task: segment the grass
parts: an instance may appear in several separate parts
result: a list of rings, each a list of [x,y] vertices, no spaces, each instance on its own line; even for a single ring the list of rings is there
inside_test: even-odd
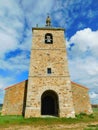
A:
[[[88,125],[88,127],[83,130],[98,130],[98,125]]]
[[[2,108],[0,105],[0,110],[1,112]]]
[[[49,125],[64,124],[69,124],[84,123],[97,122],[98,120],[98,108],[95,109],[94,107],[94,112],[93,116],[91,113],[91,115],[87,115],[84,113],[82,113],[78,115],[76,115],[76,118],[53,118],[49,117],[43,118],[45,117],[41,118],[32,118],[26,119],[21,116],[1,116],[0,114],[0,127],[6,127],[12,125],[27,125],[40,126]],[[95,128],[97,128],[98,126],[88,126],[88,129],[87,130],[94,127]]]

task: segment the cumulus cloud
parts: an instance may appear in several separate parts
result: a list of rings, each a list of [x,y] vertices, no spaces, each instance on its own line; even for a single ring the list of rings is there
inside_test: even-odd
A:
[[[71,43],[75,43],[75,46],[71,49],[73,49],[73,51],[77,52],[77,56],[81,53],[85,53],[87,51],[91,51],[92,54],[93,52],[94,57],[96,55],[97,57],[98,53],[97,54],[98,42],[97,40],[98,36],[98,31],[93,31],[89,28],[85,28],[85,29],[78,31],[77,31],[75,35],[71,37],[69,42]]]
[[[14,37],[13,39],[12,36],[8,34],[5,33],[7,32],[4,32],[0,31],[0,40],[1,38],[0,45],[1,43],[0,48],[0,57],[4,56],[5,52],[6,54],[7,52],[17,48],[17,41]]]
[[[11,82],[12,78],[13,77],[5,77],[5,78],[2,76],[0,76],[0,90],[3,90],[6,86],[7,88],[8,83]]]
[[[71,37],[69,41],[67,41],[67,45],[69,60],[69,66],[71,78],[73,80],[90,88],[90,97],[92,98],[91,101],[94,102],[96,101],[93,101],[97,98],[97,94],[96,93],[92,93],[93,91],[98,92],[98,61],[97,59],[98,55],[97,51],[98,45],[98,41],[97,39],[98,35],[98,31],[93,31],[89,28],[86,28],[82,30],[76,32],[76,34]]]
[[[98,101],[98,93],[92,91],[89,95],[91,99],[91,101],[94,103],[92,104],[96,104]]]
[[[33,1],[35,0],[30,0],[29,2],[25,0],[23,0],[18,4],[21,4],[21,6],[23,10],[25,13],[25,17],[27,21],[29,27],[36,26],[36,24],[39,24],[39,26],[45,26],[45,19],[44,21],[45,17],[46,19],[47,13],[50,13],[51,15],[52,9],[53,8],[55,4],[55,0],[49,0],[49,3],[47,0],[43,0],[43,2],[39,0]]]
[[[18,48],[18,42],[19,44],[18,40],[20,37],[24,26],[21,20],[20,21],[21,17],[21,15],[23,19],[22,12],[22,11],[14,1],[12,0],[9,2],[6,1],[8,0],[3,0],[5,1],[0,1],[0,13],[1,11],[0,16],[0,40],[1,38],[0,43],[0,57],[4,56],[6,52],[8,52],[17,48]]]
[[[43,0],[43,2],[39,0],[36,1],[32,0],[31,0],[28,2],[25,0],[20,1],[20,0],[15,1],[11,0],[9,2],[6,0],[1,0],[0,3],[0,90],[1,88],[0,92],[3,92],[3,89],[8,86],[15,83],[28,78],[29,63],[30,57],[30,50],[32,42],[32,26],[35,26],[38,22],[39,26],[41,26],[43,22],[44,27],[45,25],[45,21],[44,21],[47,15],[47,13],[51,13],[51,9],[54,5],[54,0],[50,0],[48,4],[48,9],[47,6],[47,0]],[[0,103],[2,99],[1,93],[0,94]],[[18,50],[21,53],[17,53]],[[45,11],[46,9],[46,13]]]
[[[98,97],[98,94],[94,93],[96,92],[91,92],[90,95],[91,98],[94,98]]]
[[[0,67],[2,70],[8,70],[12,71],[16,70],[15,73],[19,71],[20,72],[28,70],[29,63],[29,59],[27,55],[24,53],[21,54],[14,57],[12,57],[6,60],[0,60],[0,64],[1,62]]]

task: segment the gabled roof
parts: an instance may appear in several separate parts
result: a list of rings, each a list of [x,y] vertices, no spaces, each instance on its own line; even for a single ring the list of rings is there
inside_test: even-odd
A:
[[[28,81],[28,79],[23,81],[22,81],[18,83],[12,85],[5,88],[5,90],[15,86],[15,85]]]
[[[79,84],[72,81],[70,82],[74,85],[78,85],[76,86],[84,88],[86,89],[90,89],[84,86]]]

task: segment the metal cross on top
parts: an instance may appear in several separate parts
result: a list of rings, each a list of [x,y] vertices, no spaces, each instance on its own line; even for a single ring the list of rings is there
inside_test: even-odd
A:
[[[51,26],[51,18],[49,17],[49,13],[46,19],[46,26]]]

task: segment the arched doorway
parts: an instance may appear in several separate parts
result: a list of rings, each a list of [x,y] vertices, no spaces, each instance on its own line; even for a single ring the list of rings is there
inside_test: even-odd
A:
[[[41,97],[41,115],[49,115],[58,116],[59,114],[59,107],[58,98],[57,94],[53,91],[52,90],[48,90],[44,92]]]

